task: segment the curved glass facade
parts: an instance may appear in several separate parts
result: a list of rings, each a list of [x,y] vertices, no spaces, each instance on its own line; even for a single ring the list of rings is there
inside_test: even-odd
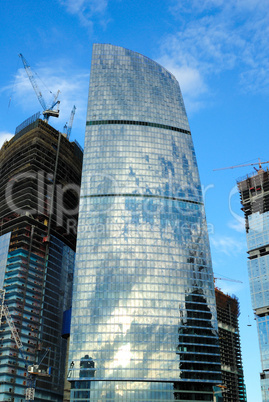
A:
[[[74,285],[70,348],[70,366],[69,379],[72,385],[71,400],[111,401],[196,400],[212,400],[212,386],[220,381],[220,371],[214,286],[202,195],[194,149],[180,88],[174,76],[155,62],[137,53],[117,46],[96,44],[93,49],[84,156]]]

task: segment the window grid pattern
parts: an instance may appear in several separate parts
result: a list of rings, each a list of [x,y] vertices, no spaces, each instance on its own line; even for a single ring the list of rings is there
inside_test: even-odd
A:
[[[202,195],[192,137],[184,132],[171,130],[170,126],[189,131],[186,114],[179,86],[174,77],[159,65],[136,53],[110,45],[94,45],[87,121],[103,120],[107,123],[86,125],[86,131],[74,283],[69,361],[72,367],[69,379],[72,384],[71,400],[138,401],[190,399],[197,393],[197,400],[212,400],[212,384],[220,382],[220,370],[215,299],[211,262]],[[129,121],[148,122],[166,126],[128,124]]]

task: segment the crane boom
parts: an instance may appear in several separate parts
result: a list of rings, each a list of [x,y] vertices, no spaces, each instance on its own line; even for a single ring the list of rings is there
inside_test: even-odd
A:
[[[60,92],[58,89],[56,96],[55,94],[53,102],[50,107],[47,107],[46,103],[40,90],[35,79],[29,64],[21,53],[20,52],[19,56],[21,59],[29,79],[35,92],[39,102],[41,104],[43,111],[44,119],[47,123],[48,121],[50,116],[55,117],[59,117],[59,110],[55,110],[53,109],[56,105],[60,103],[61,102],[57,99]]]
[[[23,347],[23,345],[20,339],[17,329],[14,324],[11,318],[11,316],[7,305],[5,303],[4,305],[5,295],[5,290],[0,289],[1,297],[1,310],[0,319],[4,315],[9,326],[13,337],[18,349],[21,351],[21,350]],[[1,322],[0,320],[0,324],[1,326]]]
[[[0,288],[0,326],[1,324],[1,320],[3,315],[4,315],[8,324],[17,347],[20,352],[23,359],[24,363],[28,373],[27,380],[27,386],[25,396],[25,402],[33,402],[35,397],[36,376],[50,376],[50,368],[48,368],[47,374],[38,369],[41,363],[47,354],[51,349],[47,348],[39,363],[28,366],[26,359],[23,352],[23,345],[20,338],[18,331],[13,321],[9,311],[8,307],[5,303],[5,290]]]
[[[259,162],[254,163],[250,163],[238,165],[227,167],[215,169],[213,169],[213,171],[217,171],[222,170],[238,168],[242,167],[251,166],[259,165],[260,170],[262,168],[261,165],[264,164],[269,163],[269,161],[261,162],[259,158]]]
[[[242,281],[228,278],[224,277],[226,278],[216,277],[214,275],[214,280],[221,280],[233,282],[238,283],[243,283]]]
[[[23,345],[20,339],[17,329],[14,324],[11,318],[8,307],[9,306],[5,305],[3,307],[3,312],[5,316],[7,322],[10,328],[11,332],[16,344],[18,349],[21,351]]]
[[[38,87],[38,86],[34,77],[31,69],[30,66],[22,54],[20,52],[19,57],[20,57],[22,61],[26,72],[28,76],[34,90],[41,105],[44,111],[45,110],[48,109],[44,100],[41,92]]]

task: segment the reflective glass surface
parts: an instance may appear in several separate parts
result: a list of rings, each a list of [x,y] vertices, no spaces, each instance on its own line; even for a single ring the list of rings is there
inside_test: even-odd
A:
[[[44,305],[42,315],[40,341],[44,345],[51,348],[51,352],[47,362],[47,366],[51,365],[54,374],[48,378],[39,378],[37,382],[36,398],[46,399],[43,389],[50,390],[52,394],[51,399],[61,401],[64,387],[64,377],[66,360],[67,341],[61,337],[63,313],[66,309],[70,307],[72,284],[75,256],[75,252],[56,237],[51,235],[50,238],[50,243],[46,274],[46,282],[44,288]],[[53,392],[58,393],[57,397]]]
[[[161,66],[140,54],[113,45],[95,45],[93,51],[83,167],[74,287],[69,362],[72,368],[69,375],[72,386],[71,400],[112,401],[189,400],[197,392],[201,396],[196,400],[211,400],[212,384],[220,382],[220,371],[214,286],[204,209],[196,159],[180,88],[175,78]]]
[[[255,259],[248,261],[248,269],[249,275],[252,305],[254,309],[261,308],[265,306],[269,306],[269,282],[268,278],[269,272],[269,255],[265,255]]]
[[[268,402],[269,398],[269,378],[267,374],[266,373],[266,378],[261,381],[262,398],[262,402]]]
[[[258,249],[255,258],[248,261],[248,269],[252,302],[252,306],[254,310],[261,308],[268,308],[269,304],[269,256],[266,251],[266,248],[269,243],[269,212],[259,213],[261,212],[252,213],[248,218],[249,226],[249,230],[247,234],[248,249],[253,250]],[[261,356],[262,368],[264,370],[269,370],[269,354],[268,341],[269,337],[268,316],[262,317],[257,316],[257,322]]]
[[[269,212],[265,212],[261,213],[259,212],[255,212],[248,216],[248,220],[249,228],[247,235],[247,241],[248,249],[250,250],[255,249],[264,245],[269,244]]]
[[[4,235],[0,236],[0,289],[3,289],[6,266],[8,254],[10,239],[11,233],[9,232]]]
[[[257,317],[258,332],[259,336],[260,349],[262,357],[263,370],[268,370],[269,368],[269,350],[268,346],[269,332],[269,319],[268,315],[263,317]]]
[[[262,317],[256,316],[257,323],[260,349],[262,366],[263,373],[261,375],[261,379],[262,401],[267,402],[269,398],[269,377],[268,373],[269,367],[269,350],[268,346],[269,332],[269,317],[267,316]]]
[[[65,245],[62,241],[51,235],[44,290],[44,301],[41,314],[40,314],[42,283],[42,274],[44,269],[45,261],[36,251],[29,254],[24,248],[16,248],[13,252],[9,250],[9,244],[10,232],[0,237],[0,256],[4,258],[0,263],[0,274],[4,271],[5,298],[12,320],[16,327],[23,345],[23,353],[29,365],[41,360],[44,355],[45,348],[50,347],[51,351],[42,361],[42,370],[52,366],[53,375],[49,377],[38,377],[36,384],[35,400],[52,400],[56,402],[62,401],[67,343],[61,336],[62,322],[62,315],[64,310],[70,307],[75,254],[71,248]],[[26,383],[26,372],[25,363],[15,346],[15,342],[11,335],[8,323],[4,319],[1,326],[0,361],[0,401],[11,401],[11,391],[14,384],[14,394],[24,398]],[[20,397],[15,397],[15,401],[21,401]],[[41,346],[37,349],[36,342]],[[39,326],[39,314],[41,319]]]

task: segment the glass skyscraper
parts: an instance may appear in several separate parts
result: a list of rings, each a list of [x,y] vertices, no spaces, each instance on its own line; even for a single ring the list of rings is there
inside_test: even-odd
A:
[[[71,401],[132,401],[213,400],[213,386],[220,383],[220,369],[214,285],[202,194],[193,144],[180,88],[174,76],[157,63],[133,51],[107,44],[96,44],[93,48],[80,204],[76,264],[74,277],[72,318],[69,359],[71,388]]]
[[[247,177],[239,182],[238,185],[245,218],[248,252],[248,273],[249,277],[252,307],[256,316],[262,367],[261,379],[262,399],[265,402],[269,400],[269,346],[268,342],[269,338],[269,245],[269,172],[260,168],[257,174]]]

